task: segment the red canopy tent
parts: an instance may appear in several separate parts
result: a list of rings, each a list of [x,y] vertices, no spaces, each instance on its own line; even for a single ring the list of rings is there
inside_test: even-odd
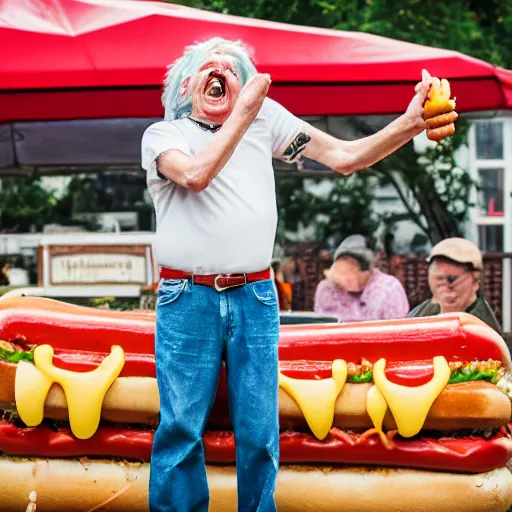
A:
[[[163,114],[160,102],[161,85],[166,66],[180,55],[186,45],[215,36],[241,39],[254,49],[254,59],[260,71],[271,73],[273,81],[270,94],[297,115],[354,115],[399,113],[405,109],[423,67],[438,76],[450,79],[459,112],[512,109],[512,71],[498,69],[482,61],[454,52],[422,46],[367,34],[303,27],[217,14],[165,3],[128,0],[3,0],[0,4],[0,109],[0,122],[71,119],[159,117]]]

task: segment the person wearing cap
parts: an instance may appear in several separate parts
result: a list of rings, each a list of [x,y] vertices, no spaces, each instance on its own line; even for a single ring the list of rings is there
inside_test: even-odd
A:
[[[373,267],[374,255],[367,245],[365,238],[361,235],[352,235],[347,238],[339,245],[334,254],[332,267],[326,272],[326,278],[320,282],[316,289],[314,309],[316,313],[335,315],[343,322],[401,318],[406,316],[409,310],[409,305],[405,291],[399,280],[392,276],[384,273]]]
[[[433,316],[441,313],[460,312],[467,312],[481,319],[501,334],[502,329],[491,307],[481,293],[481,272],[483,268],[483,261],[482,254],[478,247],[468,240],[461,238],[448,238],[434,246],[428,260],[429,265],[428,278],[429,287],[433,297],[425,301],[412,310],[408,316],[413,317]]]

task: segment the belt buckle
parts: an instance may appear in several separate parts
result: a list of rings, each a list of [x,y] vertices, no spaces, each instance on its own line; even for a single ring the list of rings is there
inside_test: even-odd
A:
[[[244,278],[244,282],[239,284],[234,284],[222,287],[218,285],[218,279],[227,278],[232,277],[232,274],[219,274],[215,277],[214,282],[214,287],[216,291],[221,292],[228,289],[244,285],[247,283],[247,278],[246,273],[242,274]]]

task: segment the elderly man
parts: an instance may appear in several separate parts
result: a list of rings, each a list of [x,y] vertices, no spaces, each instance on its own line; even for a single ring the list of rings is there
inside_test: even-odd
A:
[[[161,403],[160,422],[153,442],[149,503],[151,511],[207,511],[209,498],[202,441],[202,434],[215,397],[218,375],[225,360],[232,423],[235,434],[239,511],[276,511],[274,499],[275,480],[279,464],[278,385],[278,307],[269,269],[276,230],[277,218],[272,157],[292,162],[302,155],[322,163],[345,176],[368,167],[396,150],[424,130],[423,107],[432,80],[425,71],[406,112],[378,133],[357,141],[342,141],[312,127],[266,97],[271,81],[267,74],[258,74],[243,44],[215,38],[186,49],[185,54],[172,65],[166,78],[164,96],[165,120],[149,126],[142,138],[142,166],[147,172],[148,187],[156,208],[157,230],[154,248],[162,279],[158,294],[155,345],[156,369]]]
[[[500,333],[502,330],[492,309],[484,297],[480,295],[481,283],[480,275],[483,268],[483,260],[481,250],[471,242],[462,238],[449,238],[440,242],[432,249],[429,259],[428,283],[433,297],[425,301],[410,312],[409,316],[415,317],[432,316],[440,313],[461,312],[468,312],[478,317]]]
[[[409,304],[404,288],[398,279],[373,268],[374,254],[368,247],[363,236],[359,235],[348,236],[339,246],[334,253],[334,261],[324,280],[320,282],[316,290],[314,308],[315,312],[334,315],[344,322],[401,318],[405,317],[409,310]]]

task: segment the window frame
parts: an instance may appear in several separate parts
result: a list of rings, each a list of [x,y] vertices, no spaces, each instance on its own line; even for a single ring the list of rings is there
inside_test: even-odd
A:
[[[502,123],[503,159],[485,159],[477,158],[476,126],[478,119],[472,120],[468,135],[468,159],[470,175],[478,184],[479,180],[479,169],[503,168],[503,216],[494,216],[482,215],[478,201],[478,194],[476,190],[473,200],[475,207],[471,208],[470,219],[472,226],[473,239],[481,246],[479,226],[502,226],[503,232],[503,252],[508,253],[512,252],[512,116],[508,113],[491,118],[484,118],[484,112],[480,121]],[[512,265],[510,259],[505,259],[503,265],[503,287],[502,294],[503,326],[504,332],[510,332],[512,327]]]

